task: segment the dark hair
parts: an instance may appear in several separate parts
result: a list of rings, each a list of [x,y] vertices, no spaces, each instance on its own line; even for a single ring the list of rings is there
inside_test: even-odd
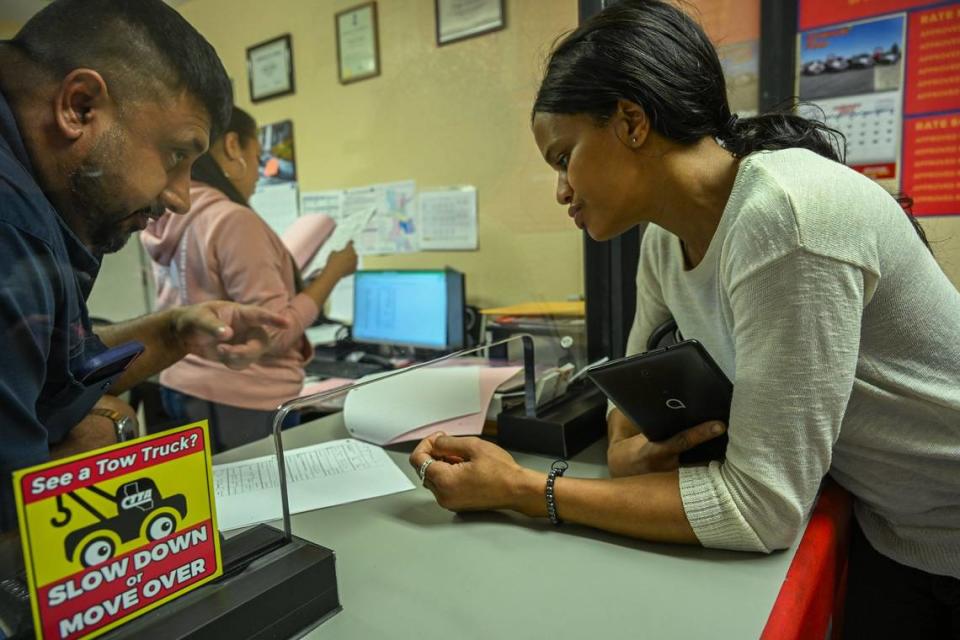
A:
[[[219,190],[227,196],[231,201],[245,206],[249,205],[224,172],[211,153],[209,151],[195,161],[191,169],[191,178],[195,181],[201,182]],[[241,146],[245,146],[258,137],[258,131],[256,121],[248,113],[237,107],[233,107],[230,119],[222,135],[237,133]],[[293,263],[294,281],[294,289],[297,294],[301,293],[304,288],[304,284],[301,273],[294,258],[288,253],[288,259]]]
[[[618,100],[625,99],[642,106],[653,128],[660,135],[682,144],[692,144],[708,136],[716,138],[736,157],[742,158],[756,151],[804,148],[842,164],[845,160],[845,136],[823,123],[795,114],[797,104],[794,99],[765,114],[742,119],[730,112],[723,70],[715,48],[700,25],[682,9],[665,0],[624,0],[601,11],[559,41],[552,52],[532,109],[532,117],[538,113],[587,114],[603,125],[616,112]],[[907,206],[903,208],[925,245],[929,246],[923,231]],[[901,206],[910,199],[900,195]]]
[[[248,207],[248,203],[232,183],[224,174],[223,170],[209,151],[196,160],[191,169],[191,176],[193,180],[204,183],[221,191],[232,201]],[[233,107],[229,121],[222,133],[221,137],[232,132],[237,134],[241,145],[246,146],[253,139],[257,138],[257,126],[255,121],[249,114],[237,107]],[[216,141],[211,141],[212,146]]]
[[[34,62],[52,73],[65,74],[81,66],[99,71],[118,95],[142,95],[161,84],[169,90],[185,90],[205,108],[211,120],[211,140],[217,137],[228,120],[232,103],[232,88],[224,67],[212,46],[178,13],[161,0],[55,0],[30,19],[10,42]]]
[[[623,0],[599,13],[561,40],[552,53],[533,107],[533,113],[589,114],[604,124],[616,110],[618,100],[625,99],[642,106],[650,120],[652,128],[664,137],[680,143],[692,144],[707,136],[718,138],[738,158],[755,151],[802,147],[834,160],[842,160],[842,134],[822,124],[785,111],[752,118],[737,119],[730,111],[723,70],[714,46],[698,23],[681,9],[663,0]]]

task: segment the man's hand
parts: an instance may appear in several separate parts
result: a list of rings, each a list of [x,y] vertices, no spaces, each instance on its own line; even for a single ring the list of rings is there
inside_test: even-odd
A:
[[[232,369],[243,369],[269,352],[270,344],[266,327],[285,328],[290,324],[284,317],[253,306],[224,301],[211,301],[177,309],[172,320],[172,332],[187,352],[212,360],[220,361]]]
[[[696,446],[719,436],[725,431],[725,425],[721,422],[712,421],[703,423],[683,431],[666,440],[659,442],[650,442],[643,434],[639,433],[618,439],[612,439],[608,447],[608,466],[611,477],[621,477],[656,472],[672,471],[678,468],[680,454]]]

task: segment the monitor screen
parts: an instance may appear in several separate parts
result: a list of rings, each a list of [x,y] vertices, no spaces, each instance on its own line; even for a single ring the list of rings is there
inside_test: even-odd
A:
[[[355,274],[353,340],[360,342],[409,346],[441,350],[461,349],[464,344],[464,296],[463,273],[448,269],[443,270],[379,271],[360,271]]]

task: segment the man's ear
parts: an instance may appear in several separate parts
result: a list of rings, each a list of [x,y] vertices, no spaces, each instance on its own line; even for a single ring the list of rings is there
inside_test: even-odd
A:
[[[620,99],[617,103],[617,108],[612,119],[616,134],[621,141],[629,147],[633,149],[641,147],[645,142],[650,131],[650,121],[642,107],[636,103],[628,100]]]
[[[113,111],[114,107],[104,79],[99,73],[90,69],[80,68],[72,71],[64,77],[55,101],[55,121],[61,133],[70,141],[74,141],[93,128],[103,129],[107,126],[103,121],[105,116]]]
[[[224,134],[223,139],[223,144],[224,154],[228,160],[235,161],[242,156],[242,147],[238,133],[231,131]]]

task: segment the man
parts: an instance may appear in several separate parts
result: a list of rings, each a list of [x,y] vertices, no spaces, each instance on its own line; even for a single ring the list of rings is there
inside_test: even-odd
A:
[[[232,106],[230,82],[214,50],[184,19],[160,0],[56,0],[31,19],[12,41],[0,43],[0,508],[0,529],[16,526],[9,473],[68,452],[77,452],[117,441],[111,421],[87,415],[104,391],[103,384],[84,384],[79,371],[107,349],[136,339],[147,347],[143,355],[114,383],[110,393],[119,393],[191,352],[234,366],[244,366],[264,353],[268,342],[264,326],[284,326],[284,320],[262,310],[221,301],[172,310],[93,332],[85,304],[100,265],[101,255],[121,249],[130,235],[166,209],[182,214],[189,210],[190,166],[224,126]]]

